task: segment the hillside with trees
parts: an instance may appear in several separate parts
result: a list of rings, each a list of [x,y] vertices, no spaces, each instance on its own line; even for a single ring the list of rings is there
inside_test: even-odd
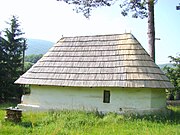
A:
[[[25,55],[30,55],[34,54],[38,55],[40,54],[44,54],[52,47],[54,43],[50,41],[39,39],[27,39],[27,50],[25,51]]]

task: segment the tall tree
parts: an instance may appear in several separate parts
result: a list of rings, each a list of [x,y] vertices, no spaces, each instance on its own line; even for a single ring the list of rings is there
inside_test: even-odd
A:
[[[4,64],[5,66],[4,61],[4,52],[3,39],[0,34],[0,101],[1,103],[1,98],[3,95],[4,80],[3,78],[5,75],[5,67]]]
[[[26,49],[25,45],[24,47],[24,40],[26,39],[21,36],[24,34],[19,27],[20,27],[20,25],[16,16],[13,16],[9,23],[8,21],[7,23],[10,27],[5,29],[3,32],[4,32],[4,36],[2,37],[1,35],[0,40],[0,53],[0,69],[1,75],[0,80],[2,84],[0,90],[1,88],[1,96],[0,98],[7,99],[13,97],[17,97],[21,96],[22,92],[17,90],[19,90],[22,88],[18,85],[15,85],[14,82],[22,73],[22,54],[24,49]]]
[[[122,7],[122,15],[125,16],[129,14],[127,13],[132,13],[132,17],[137,18],[139,17],[143,19],[144,18],[148,17],[148,37],[149,53],[154,62],[155,60],[155,35],[154,16],[154,4],[158,1],[156,0],[118,0],[121,2],[120,7],[121,9]],[[76,12],[81,12],[85,15],[84,16],[88,18],[90,15],[92,9],[95,8],[103,6],[110,6],[119,1],[117,0],[56,0],[59,1],[63,1],[69,4],[74,4]]]
[[[148,0],[148,41],[149,49],[149,53],[154,62],[155,62],[155,30],[154,15],[154,0]]]

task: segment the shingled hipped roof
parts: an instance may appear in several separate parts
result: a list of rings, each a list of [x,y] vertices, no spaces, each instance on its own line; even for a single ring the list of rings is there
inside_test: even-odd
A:
[[[104,35],[88,36],[68,37],[64,37],[57,42],[35,65],[18,79],[15,83],[20,84],[48,85],[57,86],[67,86],[90,87],[130,87],[153,88],[173,88],[172,84],[170,83],[168,79],[155,63],[152,60],[145,50],[131,33],[127,33],[125,34]]]

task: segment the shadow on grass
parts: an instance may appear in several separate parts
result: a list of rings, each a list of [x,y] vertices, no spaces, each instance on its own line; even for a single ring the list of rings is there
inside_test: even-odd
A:
[[[164,114],[148,115],[142,115],[144,116],[138,115],[134,115],[130,116],[133,118],[131,119],[136,119],[145,120],[153,122],[161,123],[166,124],[164,123],[174,125],[180,124],[180,110],[178,111],[177,109],[177,111],[170,109],[169,110],[168,114]]]
[[[18,123],[18,125],[23,127],[26,128],[32,128],[33,126],[32,127],[32,122],[30,121],[26,121],[28,122],[22,122]]]

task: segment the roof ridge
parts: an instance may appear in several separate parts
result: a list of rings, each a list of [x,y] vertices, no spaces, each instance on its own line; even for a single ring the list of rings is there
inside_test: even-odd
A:
[[[121,33],[117,34],[119,33],[113,34],[104,34],[90,35],[86,35],[72,36],[64,36],[60,38],[57,42],[57,43],[62,40],[66,38],[77,38],[82,37],[80,38],[85,37],[95,37],[108,36],[112,36],[125,35],[132,35],[134,37],[132,33],[128,32],[130,33],[123,33],[119,34]]]

